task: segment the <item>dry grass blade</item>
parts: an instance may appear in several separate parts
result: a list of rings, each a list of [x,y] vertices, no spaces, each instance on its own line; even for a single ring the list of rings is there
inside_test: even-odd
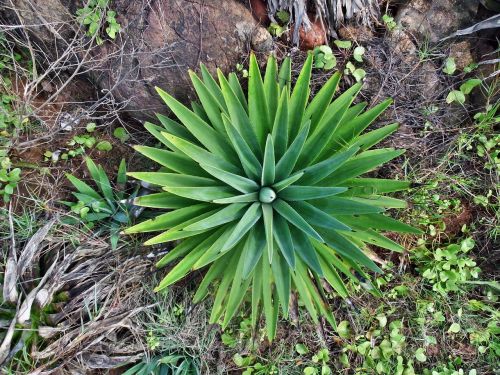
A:
[[[9,357],[11,344],[14,334],[15,331],[16,319],[13,319],[10,324],[3,341],[0,347],[0,365],[3,365],[7,358]]]
[[[17,302],[18,296],[18,292],[16,283],[18,278],[17,269],[17,264],[15,260],[12,256],[8,257],[5,267],[4,275],[3,294],[3,299],[8,302],[13,303]]]
[[[24,248],[19,258],[17,265],[17,271],[20,276],[22,276],[28,267],[32,266],[34,257],[37,253],[40,246],[50,230],[54,224],[57,220],[57,217],[50,220],[32,236]]]
[[[55,261],[52,264],[41,280],[39,284],[32,290],[30,292],[26,297],[22,303],[20,308],[18,310],[16,316],[17,322],[22,325],[26,323],[30,320],[31,316],[31,311],[32,305],[39,291],[42,287],[52,275],[53,272],[57,264],[58,256],[57,256]]]
[[[11,244],[10,249],[9,249],[4,271],[3,290],[3,297],[4,301],[12,303],[16,303],[18,300],[18,292],[16,284],[18,278],[17,265],[17,259],[15,239],[15,234],[12,216],[12,201],[9,205],[9,225]]]

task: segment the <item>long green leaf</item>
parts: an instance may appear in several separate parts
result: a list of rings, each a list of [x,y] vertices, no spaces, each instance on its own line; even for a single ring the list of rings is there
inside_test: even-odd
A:
[[[328,282],[342,298],[347,298],[349,294],[345,285],[343,281],[333,265],[325,261],[324,257],[320,255],[318,258],[323,272],[324,277]]]
[[[207,204],[194,204],[196,205],[181,208],[157,216],[151,219],[142,222],[126,229],[123,231],[128,234],[144,232],[160,231],[171,228],[187,220],[209,211],[212,207]]]
[[[307,202],[295,202],[294,207],[305,220],[311,225],[329,229],[348,230],[352,229],[344,221],[340,221],[318,208],[314,206]]]
[[[234,224],[227,224],[220,228],[221,232],[222,231],[217,239],[209,246],[205,252],[195,264],[192,269],[199,269],[215,261],[224,256],[228,252],[221,252],[222,247],[232,233],[234,229]]]
[[[205,239],[205,236],[197,236],[186,239],[180,243],[171,250],[159,260],[156,264],[156,268],[161,268],[165,266],[178,258],[182,257],[188,253],[198,245]]]
[[[273,220],[273,234],[277,244],[284,258],[292,269],[295,269],[295,258],[294,249],[289,227],[287,223],[284,218],[279,215],[274,215]]]
[[[189,142],[182,139],[174,136],[168,133],[160,133],[164,138],[189,157],[197,162],[234,173],[238,174],[240,172],[239,168],[229,162],[225,159]]]
[[[298,163],[299,167],[303,168],[309,165],[316,160],[323,160],[320,156],[323,150],[329,144],[331,139],[335,136],[336,130],[349,107],[361,88],[361,84],[356,84],[341,95],[328,107],[326,112],[322,119],[316,127],[315,131],[309,137],[304,147],[304,151],[301,155]]]
[[[232,197],[213,200],[213,203],[220,204],[240,203],[253,202],[259,202],[258,195],[260,195],[256,192],[253,193],[245,194],[241,195],[237,195]]]
[[[194,136],[211,152],[224,158],[231,162],[235,162],[236,156],[229,144],[224,137],[222,137],[209,125],[186,107],[164,91],[158,88],[155,88],[164,101],[174,113]]]
[[[264,234],[264,229],[262,224],[257,223],[255,227],[251,229],[248,235],[243,249],[243,253],[244,263],[242,271],[242,276],[243,280],[246,280],[254,270],[257,264],[260,260],[264,252],[264,249],[266,245],[266,238]]]
[[[262,151],[249,117],[245,109],[241,104],[234,92],[220,70],[218,70],[220,84],[227,105],[231,125],[235,128],[251,149],[254,155],[259,157],[262,155]],[[226,131],[227,133],[227,126]]]
[[[204,121],[208,124],[210,124],[210,120],[205,111],[202,105],[201,106],[198,102],[192,101],[191,102],[191,107],[193,112]]]
[[[391,218],[382,214],[365,214],[367,215],[346,216],[342,216],[342,221],[350,225],[355,225],[362,228],[367,229],[376,229],[386,231],[407,233],[418,234],[422,234],[422,231],[418,229]]]
[[[351,106],[346,112],[341,121],[338,127],[342,127],[347,123],[352,120],[361,113],[365,109],[368,104],[367,102],[361,102]]]
[[[111,185],[111,184],[107,175],[102,166],[98,166],[99,180],[99,184],[104,196],[107,200],[110,205],[110,206],[115,207],[115,199]],[[90,158],[87,159],[90,160]]]
[[[290,229],[292,236],[294,245],[296,252],[299,256],[307,265],[313,271],[320,276],[324,275],[323,274],[317,253],[306,234],[296,228],[292,227]]]
[[[134,149],[143,155],[156,162],[178,173],[197,176],[207,176],[207,174],[191,159],[180,153],[146,146],[134,146]]]
[[[378,266],[357,246],[353,243],[335,231],[326,231],[320,229],[319,232],[325,240],[327,244],[333,248],[337,253],[346,258],[350,259],[359,264],[363,265],[367,267],[372,271],[381,273],[382,272]]]
[[[307,121],[302,128],[297,136],[288,149],[282,157],[277,164],[276,169],[276,180],[280,180],[285,178],[289,176],[294,169],[296,163],[300,155],[308,134],[310,126],[310,121]]]
[[[164,132],[164,128],[161,127],[148,122],[145,122],[144,127],[158,140],[164,145],[168,147],[169,149],[179,153],[184,154],[178,148],[163,135],[160,133]],[[198,146],[198,142],[194,143],[192,144],[194,144]],[[183,138],[178,137],[181,139]]]
[[[350,179],[343,182],[343,186],[351,187],[346,193],[351,193],[355,196],[369,195],[389,193],[398,191],[407,190],[411,186],[411,182],[407,181],[392,180],[388,179],[366,178],[353,178],[355,179]]]
[[[119,188],[122,189],[122,190],[116,194],[124,193],[123,189],[124,189],[127,182],[127,177],[126,172],[127,172],[125,159],[121,159],[118,170],[116,179],[116,183]]]
[[[236,151],[239,159],[243,168],[248,176],[251,177],[256,178],[260,177],[262,171],[262,167],[259,161],[252,150],[245,140],[240,134],[234,127],[231,123],[231,120],[227,116],[223,115],[223,119],[227,134],[228,134],[232,144]]]
[[[217,181],[206,177],[201,177],[182,174],[172,173],[150,172],[128,172],[128,176],[132,177],[139,180],[155,185],[171,187],[204,187],[217,185]]]
[[[300,182],[302,184],[310,184],[312,185],[319,182],[330,175],[358,152],[359,148],[357,147],[353,147],[341,152],[336,154],[330,158],[318,163],[308,167],[303,170],[304,175]]]
[[[267,102],[269,117],[269,124],[272,125],[273,124],[276,112],[278,106],[279,94],[278,74],[277,71],[278,69],[275,57],[271,55],[268,60],[265,73],[264,80],[264,90]]]
[[[243,203],[233,203],[221,209],[214,214],[195,223],[186,226],[183,230],[190,231],[195,231],[207,229],[222,225],[231,222],[240,218],[243,216],[243,209],[248,205]]]
[[[356,232],[342,233],[346,236],[352,239],[356,239],[379,247],[397,252],[404,252],[404,247],[373,230],[360,230],[357,228],[355,226]]]
[[[374,169],[378,166],[383,164],[403,154],[404,150],[382,149],[378,150],[365,151],[354,158],[348,161],[341,167],[331,174],[320,183],[324,185],[330,186],[332,183],[339,184],[344,181],[360,175]]]
[[[272,139],[272,135],[268,135],[265,147],[265,150],[262,171],[261,186],[269,186],[273,184],[275,179],[275,161],[274,148]]]
[[[191,80],[205,112],[211,124],[221,135],[225,135],[225,129],[222,120],[220,108],[219,104],[214,96],[201,80],[194,72],[190,70],[189,73]],[[169,131],[169,133],[173,133]]]
[[[219,107],[222,111],[227,112],[227,106],[225,102],[223,94],[221,89],[207,68],[204,64],[200,64],[200,68],[203,80],[204,83],[216,100],[219,105]]]
[[[173,187],[169,186],[167,187],[163,187],[164,190],[173,194],[190,199],[201,201],[210,202],[221,199],[236,196],[235,192],[232,188],[224,186],[216,186],[194,187]]]
[[[214,232],[203,241],[199,244],[193,249],[169,272],[155,289],[157,292],[166,288],[172,284],[183,278],[190,270],[192,266],[196,261],[200,255],[204,252],[208,244],[214,241],[218,233]]]
[[[200,215],[194,218],[188,220],[171,228],[164,232],[154,237],[147,240],[144,245],[148,246],[182,239],[196,236],[200,234],[205,233],[209,231],[214,232],[210,229],[206,229],[195,231],[184,231],[183,228],[193,223],[201,220],[215,213],[217,210],[213,210]]]
[[[248,104],[244,93],[236,74],[234,72],[230,72],[228,76],[228,81],[229,85],[245,110],[246,111],[248,111]]]
[[[266,330],[270,341],[272,341],[276,334],[277,318],[273,302],[273,289],[272,287],[273,283],[271,277],[271,268],[268,262],[264,261],[264,258],[262,258],[262,291],[264,311],[266,323]]]
[[[275,191],[275,192],[279,192],[284,189],[301,179],[304,174],[304,172],[303,171],[294,174],[289,177],[274,184],[272,186]]]
[[[250,56],[249,68],[248,91],[249,120],[255,131],[256,136],[261,148],[263,148],[266,141],[266,135],[270,130],[270,125],[267,102],[264,90],[264,86],[257,61],[253,52]]]
[[[360,146],[362,151],[367,150],[373,146],[377,144],[390,135],[396,131],[399,127],[399,123],[394,123],[375,130],[371,131],[356,138],[351,142],[350,146]]]
[[[233,268],[230,270],[226,270],[219,285],[213,304],[212,311],[210,316],[209,323],[212,324],[216,323],[220,318],[223,313],[225,308],[224,301],[227,300],[228,290],[232,280],[236,271],[236,264],[232,263]]]
[[[259,189],[259,185],[254,181],[242,176],[235,174],[216,168],[206,165],[201,164],[201,167],[214,177],[230,186],[239,191],[246,194],[250,193],[255,192]]]
[[[193,298],[193,303],[199,303],[208,295],[208,291],[209,287],[215,279],[220,277],[224,272],[226,268],[231,261],[231,258],[238,254],[234,253],[226,255],[224,258],[220,258],[212,264],[199,285]]]
[[[304,272],[295,272],[291,274],[300,298],[304,304],[312,319],[314,323],[318,324],[318,317],[317,312],[314,306],[311,295],[303,279],[303,276],[306,277],[308,276]]]
[[[338,258],[336,254],[334,249],[325,244],[320,243],[314,240],[312,242],[314,247],[327,263],[331,265],[344,274],[348,278],[355,283],[359,281],[351,271],[348,264],[344,261]]]
[[[281,158],[286,151],[288,143],[288,122],[289,118],[288,113],[288,99],[289,101],[288,89],[285,87],[280,96],[278,106],[274,120],[272,131],[273,141],[274,139],[275,153],[277,158]]]
[[[283,256],[281,256],[278,252],[274,252],[273,256],[273,260],[271,264],[271,268],[273,272],[274,281],[275,281],[277,295],[282,308],[283,315],[286,320],[288,318],[291,283],[290,280],[290,271],[289,266]]]
[[[84,194],[91,196],[96,199],[98,200],[103,199],[97,191],[93,189],[87,184],[81,180],[70,174],[66,174],[67,179],[69,180],[78,191]]]
[[[223,252],[228,250],[235,246],[240,240],[253,226],[257,222],[261,216],[262,212],[260,208],[260,203],[255,202],[248,209],[235,227],[231,235],[224,245],[221,250]]]
[[[267,251],[269,263],[271,263],[274,250],[273,249],[273,242],[274,244],[273,235],[273,210],[271,204],[262,204],[263,218],[265,230],[266,239],[267,247]]]
[[[324,115],[328,106],[329,105],[338,86],[340,79],[341,75],[339,72],[335,72],[323,86],[319,91],[314,97],[311,102],[307,107],[305,111],[304,118],[311,119],[311,132],[313,133],[316,127]]]
[[[294,89],[291,95],[289,109],[290,113],[289,120],[289,133],[292,139],[298,134],[301,127],[302,126],[304,111],[309,98],[309,90],[310,92],[309,84],[311,75],[313,59],[312,53],[309,53],[295,84]]]
[[[344,215],[363,214],[376,213],[383,212],[385,209],[357,201],[349,198],[333,197],[328,198],[320,199],[308,202],[319,208],[320,207],[322,211],[332,215]]]
[[[291,86],[291,61],[290,57],[286,57],[283,61],[279,71],[278,80],[280,92],[286,87],[288,90],[288,92],[290,92]]]
[[[319,241],[324,242],[320,235],[308,224],[300,214],[287,203],[281,199],[277,199],[273,204],[273,208],[282,216],[293,225],[311,237],[315,238]]]
[[[91,176],[101,193],[103,192],[102,189],[100,181],[100,177],[99,170],[97,166],[92,160],[90,157],[86,157],[85,160],[87,168]]]
[[[188,206],[193,205],[198,202],[181,197],[175,195],[167,192],[163,192],[161,193],[156,193],[138,197],[134,199],[133,204],[138,206],[154,208],[174,209],[178,208],[182,208]]]
[[[379,104],[367,111],[361,115],[354,118],[354,119],[340,127],[338,129],[335,133],[330,144],[337,148],[349,143],[350,141],[354,139],[364,130],[379,116],[383,113],[392,102],[392,99],[388,99],[383,102]]]
[[[253,330],[255,331],[260,314],[260,305],[262,297],[262,267],[264,257],[261,257],[259,262],[256,267],[253,276],[252,290],[251,307],[251,319]]]
[[[331,326],[335,329],[337,327],[335,319],[330,309],[326,305],[324,301],[326,298],[324,291],[318,276],[314,274],[314,278],[316,282],[316,285],[314,285],[311,279],[308,275],[306,268],[301,263],[298,267],[298,272],[301,276],[304,283],[311,296],[313,301],[320,313],[320,315],[324,316]]]
[[[372,195],[368,197],[350,197],[350,199],[357,202],[374,206],[384,208],[384,209],[389,208],[407,208],[407,201],[391,197],[378,195]]]
[[[236,267],[236,271],[234,275],[230,293],[229,294],[227,301],[224,307],[225,312],[224,317],[222,324],[222,328],[225,329],[229,323],[229,321],[233,318],[237,311],[239,306],[240,306],[249,286],[251,279],[244,280],[242,277],[243,273],[243,269],[245,262],[245,251],[242,251],[238,263]]]
[[[200,145],[199,141],[190,133],[186,127],[171,119],[161,114],[155,114],[163,127],[161,131],[165,131],[176,136],[197,144]]]
[[[329,187],[307,186],[289,186],[281,191],[279,196],[283,199],[289,201],[300,201],[323,198],[338,194],[343,192],[347,190],[347,188],[341,187]]]

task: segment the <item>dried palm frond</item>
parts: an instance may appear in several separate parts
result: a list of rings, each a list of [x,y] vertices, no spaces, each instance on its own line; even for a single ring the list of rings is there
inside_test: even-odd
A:
[[[361,25],[370,26],[374,20],[378,18],[380,14],[379,4],[377,0],[278,0],[267,0],[267,7],[270,18],[275,22],[274,15],[281,10],[285,10],[289,12],[291,16],[291,22],[298,26],[294,28],[294,32],[292,38],[294,44],[298,44],[299,30],[302,26],[307,32],[311,27],[311,21],[308,14],[316,14],[316,17],[326,24],[326,29],[330,36],[335,37],[337,36],[335,29],[344,23],[353,20]]]

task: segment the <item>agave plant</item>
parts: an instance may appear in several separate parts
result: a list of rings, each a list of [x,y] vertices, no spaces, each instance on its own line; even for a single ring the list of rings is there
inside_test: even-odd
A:
[[[70,207],[72,212],[79,215],[80,219],[91,228],[99,221],[100,225],[98,232],[109,231],[110,235],[110,242],[114,250],[117,246],[122,225],[130,225],[131,220],[131,216],[129,212],[131,204],[127,202],[136,197],[136,191],[125,200],[125,187],[127,182],[126,165],[124,158],[120,163],[116,180],[116,189],[114,190],[107,175],[102,166],[96,164],[88,157],[85,159],[87,168],[97,188],[95,189],[83,181],[68,173],[66,176],[77,191],[72,193],[78,201],[74,202],[63,201],[64,204]]]
[[[218,83],[202,65],[201,77],[189,72],[201,104],[192,103],[192,111],[161,89],[156,90],[180,122],[159,115],[162,126],[146,123],[146,127],[167,149],[137,146],[136,150],[163,166],[161,171],[128,173],[133,177],[160,187],[163,191],[134,199],[136,205],[169,211],[127,229],[125,233],[162,232],[146,241],[146,245],[182,240],[158,263],[158,268],[179,259],[155,290],[161,290],[183,278],[191,271],[208,266],[208,270],[194,297],[195,303],[205,298],[212,284],[217,286],[210,320],[227,325],[247,296],[251,300],[252,322],[257,325],[262,307],[266,321],[266,331],[270,340],[275,336],[278,312],[280,305],[284,318],[288,316],[290,294],[297,293],[314,321],[323,316],[334,326],[335,321],[325,299],[322,283],[323,279],[342,297],[347,297],[348,292],[340,274],[356,281],[355,273],[367,277],[364,270],[381,271],[368,254],[367,243],[395,251],[402,251],[401,246],[382,235],[380,231],[417,232],[413,228],[382,214],[387,208],[404,208],[406,202],[383,195],[408,188],[409,182],[358,177],[404,152],[388,148],[371,150],[372,147],[397,129],[396,123],[360,135],[392,102],[387,100],[364,112],[367,103],[352,104],[362,85],[358,83],[334,99],[341,76],[336,72],[309,103],[312,54],[308,57],[293,89],[290,88],[291,74],[290,59],[285,59],[279,71],[275,58],[269,58],[263,80],[256,59],[252,54],[249,65],[248,94],[246,98],[234,72],[227,77],[218,70]]]

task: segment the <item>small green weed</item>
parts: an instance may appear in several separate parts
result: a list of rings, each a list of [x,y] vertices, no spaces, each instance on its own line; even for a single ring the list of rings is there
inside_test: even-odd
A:
[[[346,68],[344,70],[344,74],[349,75],[351,75],[355,78],[356,82],[361,82],[366,75],[366,71],[364,69],[360,68],[356,68],[354,64],[350,61],[346,64]]]
[[[434,291],[442,293],[455,292],[460,290],[459,287],[461,283],[479,278],[480,268],[476,266],[476,262],[471,258],[467,256],[468,252],[473,249],[475,244],[473,238],[466,238],[459,244],[451,244],[443,248],[439,247],[434,251],[428,249],[423,242],[414,250],[413,257],[418,265],[421,276],[432,285]]]
[[[5,203],[9,202],[12,195],[17,187],[17,185],[21,178],[21,168],[12,168],[12,165],[6,149],[2,149],[0,152],[0,194],[2,198]]]
[[[279,24],[274,22],[269,25],[268,29],[269,32],[272,36],[279,37],[288,29],[284,26],[282,26]]]
[[[14,64],[20,63],[23,58],[21,54],[13,51],[9,48],[4,35],[0,32],[0,88],[2,92],[0,95],[0,194],[1,200],[5,203],[9,202],[16,189],[21,177],[21,168],[14,166],[9,156],[13,138],[17,137],[24,127],[28,125],[29,119],[26,115],[26,110],[20,103],[17,96],[13,94],[11,76],[14,71]]]
[[[60,160],[64,161],[81,156],[86,154],[87,151],[94,148],[100,151],[104,151],[104,152],[112,150],[112,145],[109,141],[103,140],[99,140],[97,135],[95,133],[95,123],[89,123],[86,127],[87,133],[79,134],[74,135],[66,144],[67,148],[63,153],[59,150],[53,151],[47,150],[44,154],[44,160],[56,163]],[[128,139],[128,133],[117,132],[123,142]],[[124,128],[116,128],[120,130]]]
[[[121,127],[118,127],[114,130],[113,135],[123,143],[125,143],[130,137],[129,133],[127,132],[125,128]]]
[[[470,79],[466,81],[460,86],[459,90],[453,90],[448,93],[446,100],[447,103],[450,104],[454,102],[461,104],[464,104],[466,100],[466,95],[470,94],[475,87],[480,85],[483,82],[479,79],[473,78],[475,79]]]
[[[233,362],[239,367],[243,369],[242,375],[278,375],[278,369],[275,364],[269,363],[264,363],[258,362],[255,356],[251,355],[241,355],[240,353],[236,353],[233,357]]]
[[[329,365],[330,359],[330,355],[328,349],[322,347],[317,353],[312,356],[311,360],[314,365],[305,367],[303,371],[305,375],[328,375],[333,374],[333,372]]]
[[[382,19],[388,31],[392,31],[397,27],[397,23],[395,22],[393,17],[388,14],[384,14],[382,17]]]
[[[368,374],[372,373],[381,374],[395,374],[404,375],[414,374],[414,360],[406,358],[404,351],[406,344],[406,337],[403,333],[403,322],[399,320],[395,320],[389,323],[386,315],[381,314],[376,317],[377,324],[371,327],[366,335],[354,336],[350,328],[348,322],[344,321],[339,324],[343,332],[338,334],[345,339],[350,339],[350,343],[343,348],[340,361],[346,368],[350,367],[349,355],[356,355],[362,357],[362,363],[361,367],[355,369],[356,374]],[[417,360],[423,360],[421,350],[414,354],[417,356]]]
[[[105,26],[105,32],[108,37],[115,40],[117,34],[121,31],[121,26],[116,19],[116,12],[108,9],[109,5],[109,0],[89,0],[84,8],[77,9],[76,13],[78,22],[88,28],[86,34],[91,37],[95,37],[97,44],[102,44],[103,40],[100,34],[100,29]]]
[[[329,70],[334,68],[337,64],[336,59],[331,48],[327,45],[323,45],[315,47],[313,52],[314,58],[314,67],[320,69]]]

